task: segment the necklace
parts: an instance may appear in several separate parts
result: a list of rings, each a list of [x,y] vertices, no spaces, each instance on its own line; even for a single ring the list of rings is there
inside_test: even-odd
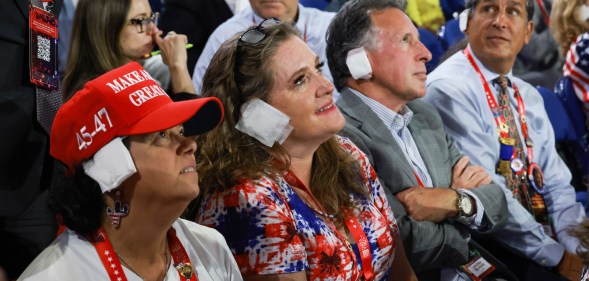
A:
[[[124,258],[115,251],[115,252],[117,256],[123,264],[126,267],[136,275],[142,279],[143,281],[147,280],[137,272],[126,262]],[[165,254],[165,261],[163,273],[164,275],[163,281],[167,281],[167,273],[169,266],[170,262],[169,258],[170,256],[166,250]],[[168,248],[167,243],[168,245],[167,238],[166,240],[166,249]]]

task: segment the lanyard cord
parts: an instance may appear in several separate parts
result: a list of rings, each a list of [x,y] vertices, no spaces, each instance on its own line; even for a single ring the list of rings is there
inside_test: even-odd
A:
[[[484,87],[487,101],[490,109],[493,114],[496,123],[499,130],[500,137],[505,138],[509,138],[508,131],[508,126],[503,115],[501,115],[497,102],[491,91],[489,86],[481,72],[468,48],[464,49],[464,53],[467,58],[477,73]],[[533,143],[528,134],[527,118],[525,112],[525,106],[518,89],[514,82],[512,83],[515,93],[514,95],[517,101],[517,106],[519,118],[520,119],[521,131],[525,141],[527,150],[527,156],[529,164],[533,163]]]
[[[97,235],[90,240],[94,246],[109,276],[111,281],[125,281],[127,280],[118,257],[104,229],[102,227],[97,231]],[[171,227],[167,234],[168,246],[174,262],[174,264],[182,281],[190,280],[193,281],[198,281],[197,273],[193,272],[190,260],[183,246],[177,237],[174,229]]]
[[[344,208],[342,212],[344,216],[344,221],[348,229],[356,241],[360,253],[362,264],[362,269],[365,280],[373,280],[374,276],[374,272],[372,264],[372,257],[368,239],[352,209],[350,208]],[[285,173],[284,178],[288,184],[295,188],[300,190],[309,196],[316,206],[321,209],[321,211],[325,212],[321,204],[318,203],[308,187],[307,188],[293,172],[289,170]],[[348,241],[335,227],[332,222],[329,225],[337,236],[347,245],[353,258],[355,255],[350,246]],[[352,280],[356,280],[357,276],[352,278]]]

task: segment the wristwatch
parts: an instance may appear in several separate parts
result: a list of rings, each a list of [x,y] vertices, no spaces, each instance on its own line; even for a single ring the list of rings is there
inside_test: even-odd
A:
[[[470,198],[466,193],[455,190],[456,191],[458,195],[458,199],[456,203],[458,211],[458,219],[465,219],[472,216],[474,212],[474,210],[472,202]]]

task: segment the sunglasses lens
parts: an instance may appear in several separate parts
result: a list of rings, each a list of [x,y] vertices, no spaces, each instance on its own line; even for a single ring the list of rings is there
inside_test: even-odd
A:
[[[260,23],[258,26],[251,28],[242,34],[239,39],[239,42],[243,42],[254,45],[258,44],[262,40],[264,39],[266,35],[263,31],[263,29],[272,26],[279,24],[280,20],[276,18],[268,18]]]
[[[276,25],[280,23],[280,20],[276,18],[269,18],[265,20],[259,25],[264,28],[265,28]]]
[[[265,34],[257,29],[252,29],[247,31],[240,37],[240,41],[242,41],[251,44],[256,44],[260,42],[265,36]]]

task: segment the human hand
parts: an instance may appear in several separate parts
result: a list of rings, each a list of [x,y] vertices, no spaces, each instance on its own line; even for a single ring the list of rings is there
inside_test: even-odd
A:
[[[577,255],[564,251],[563,257],[558,265],[558,273],[563,276],[570,280],[579,280],[584,266],[581,259]]]
[[[456,203],[458,199],[458,195],[454,190],[447,188],[426,188],[418,186],[414,186],[400,192],[395,195],[398,198],[405,208],[408,215],[418,221],[428,221],[438,223],[447,218],[456,216],[458,213]]]
[[[492,179],[491,175],[486,172],[483,168],[479,166],[469,165],[470,160],[468,156],[464,156],[454,165],[452,173],[452,182],[450,187],[457,189],[463,188],[470,189],[478,187],[478,186],[491,183]]]
[[[154,41],[158,46],[161,52],[163,62],[170,68],[187,68],[187,56],[186,45],[188,41],[186,35],[181,34],[177,34],[173,31],[168,32],[163,38],[161,36],[162,32],[158,30],[158,32],[154,32],[153,37]]]

